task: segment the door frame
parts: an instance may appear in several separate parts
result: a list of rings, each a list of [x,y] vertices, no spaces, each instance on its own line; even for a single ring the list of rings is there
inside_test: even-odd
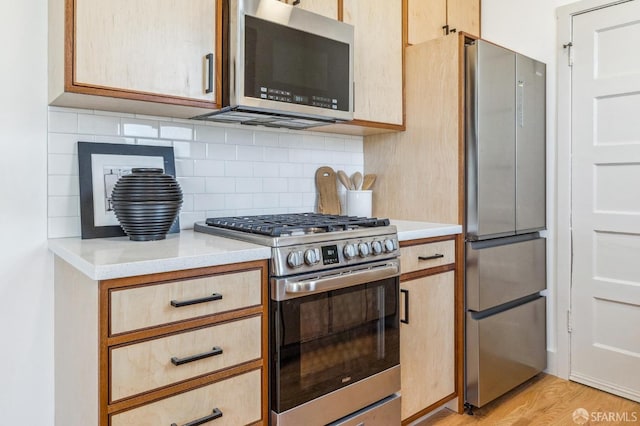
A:
[[[626,2],[632,0],[583,0],[572,4],[560,7],[556,10],[557,24],[556,50],[557,70],[557,103],[556,170],[557,194],[555,214],[556,230],[556,268],[555,272],[556,292],[556,358],[555,363],[557,376],[568,380],[571,372],[571,343],[568,329],[571,304],[571,274],[572,270],[571,199],[571,137],[571,69],[568,65],[570,51],[563,46],[572,41],[572,18],[576,15]]]

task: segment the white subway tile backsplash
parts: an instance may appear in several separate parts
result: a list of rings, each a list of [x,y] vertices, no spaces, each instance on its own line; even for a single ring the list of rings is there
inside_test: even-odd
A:
[[[123,135],[142,138],[157,138],[159,134],[159,122],[157,121],[148,119],[132,118],[127,117],[122,119],[122,127]]]
[[[196,211],[214,210],[217,209],[224,208],[225,202],[225,194],[194,194],[194,204],[193,209]]]
[[[175,158],[175,165],[176,175],[179,176],[191,177],[194,176],[194,160]]]
[[[120,117],[115,116],[111,116],[91,114],[78,114],[78,133],[84,133],[100,135],[110,135],[117,136],[121,134],[121,128]]]
[[[66,175],[49,175],[48,180],[48,196],[75,196],[79,195],[79,181],[78,176]]]
[[[194,160],[194,176],[225,176],[225,162],[217,160]]]
[[[252,194],[225,194],[224,204],[226,208],[235,209],[248,209],[254,207]]]
[[[237,160],[237,146],[233,145],[227,145],[219,143],[211,144],[202,145],[206,147],[206,154],[207,158],[211,159],[224,160]]]
[[[80,215],[79,198],[78,196],[50,196],[48,199],[48,217],[77,217]]]
[[[268,214],[269,212],[273,212],[273,210],[267,210],[272,209],[280,207],[279,204],[279,198],[277,195],[270,193],[254,193],[253,196],[253,202],[255,206],[259,206],[261,210],[266,212],[264,214]],[[254,213],[257,214],[262,214],[264,213]]]
[[[173,146],[175,158],[176,174],[183,192],[183,203],[180,215],[181,229],[191,229],[194,222],[217,216],[269,214],[316,211],[315,171],[325,164],[337,170],[344,169],[350,174],[363,168],[362,137],[268,128],[250,128],[237,124],[222,124],[171,118],[56,107],[49,107],[48,167],[48,212],[49,238],[80,236],[80,211],[77,158],[77,141]]]
[[[219,144],[224,144],[226,139],[226,129],[222,127],[215,127],[208,125],[194,125],[194,135],[196,141],[205,142],[209,142]]]
[[[244,146],[240,145],[242,146],[237,146],[237,159],[240,161],[263,161],[265,156],[264,153],[264,148],[259,146]]]
[[[236,145],[253,145],[253,132],[254,131],[250,130],[231,128],[226,129],[226,143]]]
[[[345,151],[345,140],[341,138],[330,137],[326,137],[325,140],[325,149],[333,151]]]
[[[266,132],[268,131],[254,131],[254,144],[260,146],[266,146],[275,147],[279,145],[279,139],[278,134],[274,131]]]
[[[261,193],[262,189],[263,183],[261,178],[236,178],[235,193]]]
[[[231,193],[235,192],[236,178],[230,177],[212,177],[206,179],[205,184],[205,193]]]
[[[78,114],[74,112],[64,112],[59,110],[53,111],[50,110],[48,116],[48,129],[49,133],[78,133]]]
[[[89,135],[82,135],[75,133],[49,133],[48,138],[48,152],[58,154],[73,154],[77,155],[77,142],[80,141],[95,142],[95,136]]]
[[[303,172],[304,168],[301,163],[289,163],[285,164],[279,164],[279,177],[286,177],[295,178],[304,176]]]
[[[205,192],[205,177],[182,177],[178,176],[177,179],[181,187],[183,194],[196,194]]]
[[[263,191],[266,193],[275,193],[286,192],[288,189],[288,178],[263,178]]]
[[[204,221],[207,217],[211,217],[204,211],[197,212],[188,212],[180,213],[180,229],[192,229],[195,222]]]
[[[297,148],[301,148],[303,144],[303,138],[302,134],[298,133],[282,133],[279,137],[279,146],[287,148],[292,147]]]
[[[165,122],[160,122],[160,137],[164,139],[192,140],[194,131],[193,125],[174,122],[169,123]]]
[[[253,166],[251,162],[235,161],[225,161],[224,175],[234,177],[248,177],[253,176]]]
[[[253,168],[254,176],[263,177],[279,177],[279,170],[278,165],[267,161],[268,162],[253,162]]]
[[[77,155],[67,154],[49,154],[48,159],[48,165],[49,163],[48,172],[49,175],[78,175],[78,159]]]
[[[315,190],[315,179],[311,178],[303,177],[305,178],[292,179],[288,179],[287,183],[288,183],[288,192],[293,193],[299,192],[306,193],[304,192],[311,193]]]
[[[265,150],[265,155],[264,160],[270,162],[286,162],[290,161],[290,149],[286,148],[267,147]]]
[[[280,207],[284,207],[288,208],[295,207],[303,207],[303,193],[279,193],[279,201]]]
[[[61,238],[73,236],[80,236],[80,216],[74,217],[48,217],[48,238]]]

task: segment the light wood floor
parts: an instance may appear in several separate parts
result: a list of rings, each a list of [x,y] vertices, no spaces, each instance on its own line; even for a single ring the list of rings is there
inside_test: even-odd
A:
[[[441,426],[474,424],[498,426],[515,425],[519,426],[530,425],[576,425],[572,417],[575,410],[582,408],[589,412],[590,420],[581,424],[592,425],[615,425],[622,424],[635,425],[640,424],[640,404],[573,382],[567,381],[551,375],[541,374],[498,399],[474,411],[473,417],[466,414],[460,415],[448,410],[442,410],[418,424],[422,426]],[[627,422],[623,416],[619,421],[606,421],[604,416],[609,416],[611,412],[626,416]],[[594,411],[596,416],[601,416],[598,422],[594,416]]]

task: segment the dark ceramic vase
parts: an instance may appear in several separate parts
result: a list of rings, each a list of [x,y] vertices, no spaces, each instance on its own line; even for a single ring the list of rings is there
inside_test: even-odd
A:
[[[177,217],[181,207],[183,199],[181,188],[174,177],[163,173],[163,169],[155,168],[133,168],[131,174],[122,176],[115,184],[112,194],[112,203],[115,214],[121,226],[132,241],[148,241],[165,239],[167,234]]]

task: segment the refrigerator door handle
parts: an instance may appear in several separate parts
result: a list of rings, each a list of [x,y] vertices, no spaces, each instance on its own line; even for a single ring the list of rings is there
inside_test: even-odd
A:
[[[516,108],[517,112],[517,121],[520,128],[524,128],[524,104],[525,86],[525,82],[520,79],[517,83],[517,104]]]

